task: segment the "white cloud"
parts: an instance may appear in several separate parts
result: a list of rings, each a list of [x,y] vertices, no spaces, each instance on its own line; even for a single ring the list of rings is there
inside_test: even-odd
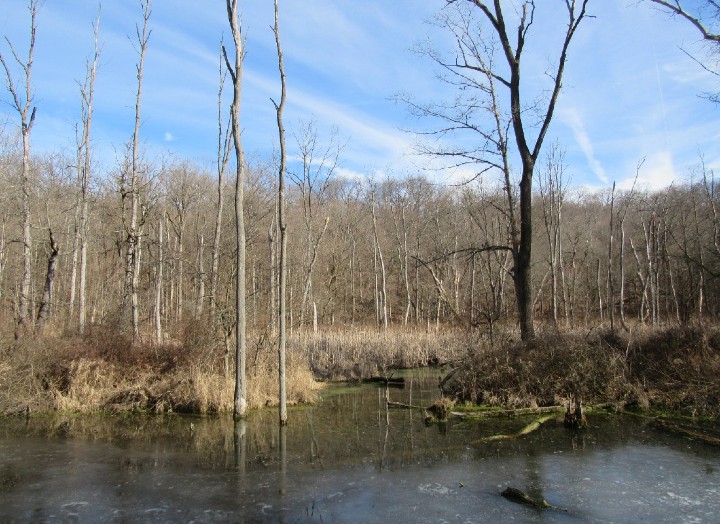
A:
[[[605,170],[600,161],[596,158],[593,145],[587,132],[582,119],[577,109],[570,108],[562,112],[561,118],[565,123],[571,129],[575,139],[585,156],[592,171],[601,182],[607,184],[608,180]]]
[[[640,168],[637,174],[637,181],[634,188],[655,191],[666,188],[673,184],[679,177],[674,167],[672,153],[669,151],[660,151],[647,158]],[[635,179],[635,174],[618,182],[617,189],[628,190],[632,189]]]
[[[169,142],[171,142],[175,140],[175,136],[171,133],[166,131],[164,134],[164,141]]]

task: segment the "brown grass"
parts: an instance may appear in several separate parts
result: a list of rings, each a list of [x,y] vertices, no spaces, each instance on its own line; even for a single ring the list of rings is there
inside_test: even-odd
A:
[[[225,375],[223,349],[203,338],[199,328],[185,331],[189,334],[187,345],[181,342],[160,346],[140,345],[134,346],[124,337],[113,336],[111,331],[100,327],[84,338],[48,337],[4,344],[0,349],[0,414],[52,411],[88,412],[95,411],[118,411],[216,413],[232,411],[234,392],[234,364],[231,358],[229,376]],[[278,378],[275,366],[275,354],[266,347],[254,354],[248,368],[248,404],[252,409],[277,403]],[[319,387],[304,361],[289,355],[287,369],[288,403],[312,402]]]
[[[422,367],[430,365],[437,365],[458,360],[467,355],[468,341],[467,333],[457,330],[430,331],[394,328],[385,332],[370,328],[359,328],[354,330],[322,332],[317,335],[303,334],[296,337],[291,341],[295,352],[304,355],[315,376],[324,380],[340,380],[366,378],[385,374],[389,369]]]
[[[569,396],[580,396],[585,404],[612,402],[619,407],[634,406],[659,408],[692,415],[720,416],[720,327],[685,326],[660,329],[634,328],[631,333],[594,330],[589,333],[544,334],[530,343],[520,343],[507,334],[498,334],[492,339],[462,331],[417,331],[394,328],[387,332],[365,329],[296,335],[289,340],[287,377],[289,403],[313,402],[319,386],[316,380],[356,379],[389,374],[391,369],[425,366],[429,364],[449,364],[457,370],[443,388],[457,400],[510,407],[544,406],[564,402]],[[232,411],[234,391],[234,364],[231,357],[228,378],[224,370],[224,344],[201,322],[181,330],[176,341],[161,346],[133,345],[109,329],[96,326],[86,338],[50,337],[13,342],[4,337],[0,346],[0,414],[57,410],[77,412],[112,411],[220,413]],[[277,404],[276,342],[264,332],[249,335],[247,380],[249,406],[256,408]]]
[[[656,329],[637,329],[631,333],[612,333],[608,331],[597,331],[590,334],[543,334],[530,343],[510,342],[493,346],[487,344],[477,347],[474,355],[468,358],[446,386],[447,391],[459,399],[477,403],[515,407],[541,406],[561,403],[571,396],[579,395],[586,404],[614,402],[618,407],[638,406],[644,408],[652,407],[692,415],[720,416],[720,329],[687,326]]]

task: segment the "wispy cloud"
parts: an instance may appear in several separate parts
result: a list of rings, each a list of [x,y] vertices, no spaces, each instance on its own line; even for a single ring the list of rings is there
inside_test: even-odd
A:
[[[608,179],[604,167],[595,155],[594,148],[579,112],[576,108],[570,108],[565,110],[561,114],[561,118],[564,122],[571,130],[578,145],[586,157],[589,167],[598,179],[603,183],[608,184]]]
[[[403,159],[413,155],[413,137],[397,128],[395,122],[385,120],[358,110],[353,104],[334,101],[291,86],[288,91],[288,103],[287,122],[291,126],[301,120],[316,119],[320,133],[325,132],[333,126],[337,127],[341,142],[348,141],[341,157],[353,164],[353,169],[372,169],[390,164],[403,163]],[[278,86],[277,81],[252,71],[247,71],[245,78],[251,88],[265,93],[267,97],[277,96]]]

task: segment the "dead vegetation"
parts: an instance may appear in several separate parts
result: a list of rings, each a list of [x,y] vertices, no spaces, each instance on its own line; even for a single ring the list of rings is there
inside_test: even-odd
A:
[[[288,399],[294,404],[314,401],[320,380],[354,380],[372,377],[390,377],[394,368],[449,364],[442,386],[444,393],[454,400],[512,409],[566,405],[570,399],[579,399],[583,405],[607,404],[618,408],[653,408],[693,416],[720,416],[720,329],[715,327],[678,326],[659,329],[637,328],[627,333],[593,330],[589,333],[545,334],[526,344],[497,333],[492,345],[488,338],[461,331],[418,331],[395,329],[383,332],[372,329],[294,335],[288,342]],[[13,342],[7,335],[0,347],[0,412],[5,414],[60,410],[73,412],[112,411],[220,413],[233,410],[233,361],[226,377],[224,347],[200,324],[181,331],[176,341],[161,346],[137,345],[98,326],[86,338],[50,337]],[[277,401],[276,351],[273,340],[263,333],[252,337],[248,359],[248,391],[251,407],[274,405]]]
[[[661,409],[693,416],[720,416],[720,330],[714,327],[690,326],[675,326],[661,329],[637,329],[630,332],[614,333],[597,329],[587,334],[546,334],[529,343],[509,342],[493,346],[480,343],[474,345],[468,358],[444,386],[446,392],[460,400],[481,404],[521,407],[564,405],[572,398],[581,399],[584,405],[610,403],[621,409],[632,407]]]
[[[461,330],[422,331],[398,328],[386,331],[370,328],[302,335],[291,341],[298,352],[304,354],[314,375],[320,380],[356,380],[378,376],[386,376],[392,369],[421,367],[444,364],[463,358],[467,351],[467,334]]]
[[[162,413],[167,412],[218,413],[232,411],[234,380],[231,362],[230,373],[225,373],[223,350],[196,332],[202,328],[191,329],[186,340],[160,346],[132,345],[128,340],[98,326],[85,338],[45,337],[4,344],[0,348],[0,413],[13,414],[53,411],[87,412],[98,411],[120,412],[127,411]],[[249,371],[248,394],[251,407],[261,407],[276,403],[278,380],[273,349],[262,344],[254,356]],[[313,402],[319,386],[314,380],[303,359],[288,355],[288,400],[293,403]]]

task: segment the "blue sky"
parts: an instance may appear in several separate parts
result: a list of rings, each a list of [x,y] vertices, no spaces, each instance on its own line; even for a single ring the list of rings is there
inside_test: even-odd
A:
[[[659,188],[688,176],[703,154],[706,166],[720,167],[720,108],[697,95],[709,91],[720,91],[720,81],[702,70],[682,49],[704,57],[698,32],[637,0],[594,0],[589,3],[592,17],[583,23],[572,46],[561,99],[547,140],[559,142],[566,152],[573,185],[603,188],[615,182],[628,188],[638,162],[644,159],[639,181],[647,187]],[[390,100],[397,92],[410,92],[419,100],[448,99],[453,94],[437,82],[432,62],[410,50],[417,42],[430,37],[440,49],[449,45],[447,35],[424,23],[445,4],[440,0],[281,0],[281,27],[289,88],[286,121],[289,132],[312,118],[325,141],[334,126],[346,144],[341,157],[342,172],[350,176],[417,173],[430,163],[414,154],[415,136],[403,130],[428,125],[411,119],[405,107]],[[221,36],[228,33],[224,0],[154,0],[144,89],[142,138],[150,157],[169,153],[212,167],[217,139],[218,46]],[[36,60],[32,74],[38,112],[33,134],[34,151],[72,151],[75,125],[79,118],[79,82],[84,76],[85,61],[92,50],[92,24],[97,15],[97,2],[86,0],[46,0],[38,17]],[[129,0],[103,0],[100,36],[103,49],[97,80],[94,137],[96,157],[107,168],[132,135],[136,54],[130,38],[141,19],[140,3]],[[278,142],[271,99],[279,96],[271,1],[239,0],[247,42],[242,105],[243,138],[247,153],[269,156]],[[538,17],[525,58],[528,76],[540,78],[550,64],[552,35],[559,22],[560,0],[541,0],[539,9],[548,14]],[[0,32],[11,40],[22,55],[26,51],[29,21],[26,0],[3,0]],[[468,171],[425,173],[440,182],[461,180]],[[16,121],[3,91],[0,112]],[[291,155],[295,144],[291,133],[287,140]],[[2,52],[9,57],[7,45],[2,41]]]

